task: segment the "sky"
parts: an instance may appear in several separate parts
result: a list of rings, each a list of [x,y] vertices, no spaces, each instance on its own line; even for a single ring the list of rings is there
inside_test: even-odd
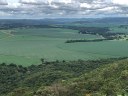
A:
[[[49,18],[85,18],[109,17],[127,17],[128,15],[128,0],[0,0],[0,19],[4,19],[5,18],[9,19],[13,19],[22,18],[29,19],[36,18],[34,19]]]

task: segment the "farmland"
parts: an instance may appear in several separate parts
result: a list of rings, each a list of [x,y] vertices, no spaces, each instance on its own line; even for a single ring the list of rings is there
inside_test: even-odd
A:
[[[101,39],[102,37],[103,36],[88,34],[78,34],[78,30],[69,29],[63,28],[14,28],[12,29],[4,30],[0,30],[0,63],[4,62],[7,63],[12,63],[21,64],[25,66],[27,66],[31,64],[39,64],[41,63],[40,58],[44,58],[44,59],[49,61],[56,60],[76,60],[80,59],[87,60],[94,59],[107,58],[122,57],[126,57],[128,56],[127,51],[128,45],[128,41],[122,40],[105,41],[101,42],[80,42],[69,44],[65,43],[66,40],[77,39]],[[113,27],[112,26],[111,31],[116,32],[118,32],[118,28],[119,27]],[[127,30],[122,28],[120,31],[123,30],[124,33],[127,33]]]
[[[47,19],[37,20],[0,20],[0,82],[0,96],[119,96],[128,96],[128,55],[128,23],[124,22],[128,20],[128,18],[118,19],[114,18],[105,19],[61,19],[51,20]]]

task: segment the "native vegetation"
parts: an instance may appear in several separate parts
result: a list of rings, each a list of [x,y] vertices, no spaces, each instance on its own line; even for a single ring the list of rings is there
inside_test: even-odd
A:
[[[76,61],[61,61],[57,60],[52,62],[44,61],[46,60],[42,59],[41,58],[42,64],[38,65],[33,65],[26,67],[21,66],[23,65],[9,64],[8,65],[4,63],[0,64],[0,92],[0,96],[50,96],[89,96],[86,94],[90,94],[90,96],[100,96],[104,95],[108,96],[112,95],[113,96],[121,95],[124,96],[127,94],[128,90],[128,85],[127,87],[128,81],[128,60],[125,58],[120,58],[116,59],[117,58],[113,59],[105,59],[89,61],[80,60]]]

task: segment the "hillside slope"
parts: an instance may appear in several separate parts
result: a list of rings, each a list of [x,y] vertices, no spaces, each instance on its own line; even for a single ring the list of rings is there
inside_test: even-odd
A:
[[[104,96],[102,95],[110,96],[116,96],[120,94],[122,94],[122,96],[126,95],[128,91],[128,59],[120,58],[116,59],[97,60],[93,61],[82,61],[84,60],[72,61],[68,62],[64,61],[56,61],[52,62],[42,61],[42,64],[38,65],[32,65],[28,67],[24,67],[20,65],[11,64],[9,65],[4,64],[4,63],[0,65],[0,96]]]

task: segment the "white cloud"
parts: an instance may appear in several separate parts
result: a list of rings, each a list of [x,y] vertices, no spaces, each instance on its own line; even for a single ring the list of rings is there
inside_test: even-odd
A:
[[[20,0],[21,4],[22,2],[31,3],[36,3],[38,1],[36,0]]]
[[[19,0],[19,3],[31,5],[41,5],[45,3],[46,4],[49,2],[46,0],[41,1],[43,0]]]
[[[72,0],[54,0],[51,2],[58,2],[68,4],[68,3],[72,3]]]
[[[84,3],[80,3],[80,7],[83,8],[91,8],[92,6],[90,4]]]
[[[101,11],[111,11],[116,8],[113,7],[106,7],[102,9],[98,9]]]
[[[118,4],[124,5],[128,5],[128,0],[112,0],[113,3]]]
[[[7,7],[10,8],[18,8],[22,5],[19,3],[8,3]]]

